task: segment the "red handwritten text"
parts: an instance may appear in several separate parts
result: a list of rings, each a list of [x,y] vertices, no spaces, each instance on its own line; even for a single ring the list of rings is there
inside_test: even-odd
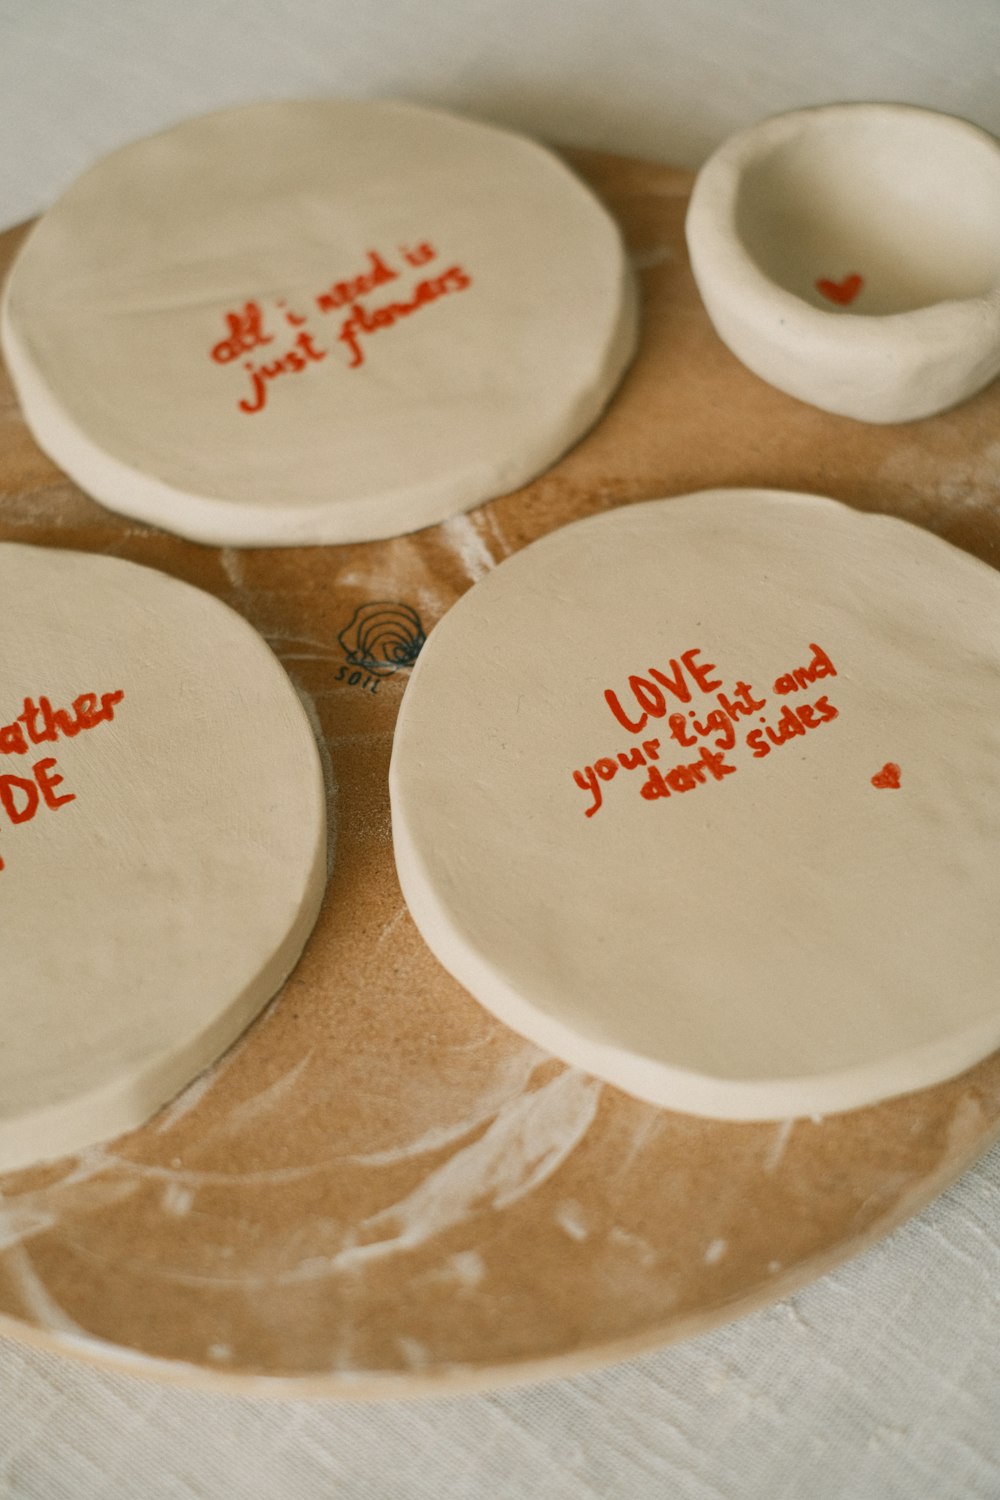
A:
[[[114,719],[116,706],[125,696],[123,689],[103,694],[85,693],[76,698],[69,709],[53,707],[48,697],[24,698],[22,712],[9,723],[0,727],[0,754],[24,756],[34,747],[63,738],[71,738],[104,722]],[[61,795],[56,790],[65,780],[56,770],[57,760],[50,756],[34,762],[30,767],[30,775],[0,774],[0,809],[13,827],[31,821],[42,805],[54,810],[76,800],[76,793],[68,792]],[[0,858],[0,871],[5,867]]]
[[[573,779],[583,791],[589,790],[594,799],[593,804],[586,809],[586,816],[591,817],[598,811],[602,802],[601,782],[611,781],[619,771],[619,766],[627,770],[632,770],[647,764],[647,760],[657,760],[661,741],[653,739],[643,742],[641,749],[635,748],[627,752],[619,752],[616,757],[601,757],[592,765],[586,766],[583,771],[573,770]]]
[[[393,302],[368,312],[360,303],[353,303],[349,317],[343,323],[337,338],[350,349],[349,368],[356,368],[365,361],[360,341],[361,335],[374,333],[392,326],[398,319],[407,317],[420,308],[449,293],[465,290],[471,285],[471,278],[458,266],[452,266],[438,277],[419,282],[410,301],[404,302]]]
[[[811,643],[809,648],[813,655],[809,663],[779,676],[773,685],[774,692],[779,695],[784,695],[804,689],[819,679],[838,675],[829,657],[819,646]]]
[[[299,333],[291,350],[279,359],[256,367],[248,361],[245,367],[250,376],[253,396],[252,400],[242,399],[238,402],[239,410],[250,413],[263,409],[267,395],[267,382],[285,373],[298,373],[306,369],[310,361],[319,362],[326,358],[326,351],[314,348],[311,334],[304,330]]]
[[[793,738],[804,735],[809,730],[838,717],[838,711],[824,694],[813,704],[795,705],[785,705],[776,725],[768,725],[763,718],[759,721],[766,728],[751,730],[745,738],[754,758],[762,759],[771,753],[771,747],[783,745]]]
[[[305,373],[333,352],[309,323],[310,317],[346,310],[335,339],[345,349],[347,369],[357,369],[365,363],[364,341],[373,334],[389,328],[446,295],[465,290],[473,284],[470,275],[458,264],[416,283],[395,300],[372,308],[361,299],[400,279],[404,272],[427,265],[439,255],[433,244],[425,240],[412,245],[400,244],[397,266],[377,248],[368,249],[364,269],[329,284],[327,288],[310,297],[307,309],[289,307],[283,298],[277,298],[268,310],[259,301],[248,300],[242,307],[224,312],[227,335],[212,346],[210,353],[214,362],[225,365],[241,360],[251,388],[235,403],[241,412],[254,415],[266,409],[271,384],[280,376]],[[275,325],[288,337],[288,328],[297,332],[293,342],[269,351],[267,358],[247,359],[247,355],[276,341]]]
[[[315,300],[319,311],[325,313],[347,305],[380,286],[397,279],[400,273],[387,265],[383,257],[375,250],[370,250],[368,254],[369,268],[351,279],[336,282],[325,292],[318,294]]]
[[[690,703],[693,687],[702,692],[710,692],[723,686],[722,679],[713,680],[711,675],[716,669],[713,663],[699,664],[694,660],[701,654],[700,647],[682,653],[680,660],[670,659],[668,673],[653,667],[648,668],[648,678],[630,674],[628,681],[629,687],[642,713],[636,722],[628,717],[616,692],[611,689],[605,690],[605,700],[618,722],[631,733],[640,733],[651,717],[658,718],[666,715],[667,703],[663,690],[667,690],[677,701]]]
[[[752,683],[739,679],[727,688],[714,662],[704,662],[702,648],[691,648],[659,667],[648,666],[645,676],[634,674],[627,678],[631,701],[626,709],[617,690],[606,688],[603,697],[617,723],[631,734],[642,734],[651,719],[666,719],[667,736],[679,747],[698,754],[666,769],[661,765],[661,739],[647,740],[571,772],[575,785],[589,796],[589,804],[583,809],[588,819],[594,817],[604,803],[603,787],[622,771],[647,768],[639,792],[650,802],[725,780],[739,768],[726,757],[748,748],[753,761],[768,757],[772,751],[840,717],[827,693],[810,702],[788,702],[790,695],[802,693],[818,681],[839,675],[830,657],[818,644],[810,643],[810,660],[778,675],[770,691],[785,701],[775,722],[764,716],[769,697],[756,691]],[[758,724],[750,728],[745,721],[755,718]],[[890,784],[873,778],[875,786]]]
[[[211,358],[219,363],[230,363],[259,346],[272,342],[273,336],[264,332],[262,311],[258,303],[249,300],[241,310],[224,314],[229,330],[229,336],[215,344],[211,351]]]

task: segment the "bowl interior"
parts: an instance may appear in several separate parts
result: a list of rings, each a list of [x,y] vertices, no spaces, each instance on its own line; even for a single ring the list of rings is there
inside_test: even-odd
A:
[[[877,106],[803,113],[790,134],[748,164],[741,177],[736,206],[736,230],[757,266],[776,283],[822,310],[878,315],[907,311],[943,301],[984,295],[1000,284],[1000,146],[961,122],[943,116]]]

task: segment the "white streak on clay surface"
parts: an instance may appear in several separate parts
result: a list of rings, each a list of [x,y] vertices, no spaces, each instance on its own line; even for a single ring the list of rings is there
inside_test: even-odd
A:
[[[764,1160],[764,1171],[770,1173],[776,1169],[783,1157],[789,1140],[796,1121],[792,1118],[784,1121],[778,1126]]]
[[[496,561],[478,530],[472,517],[460,514],[444,523],[442,530],[448,544],[459,559],[473,584],[478,581],[494,568]]]
[[[27,1240],[51,1228],[57,1221],[56,1215],[51,1211],[33,1207],[31,1202],[23,1204],[15,1200],[5,1200],[0,1196],[0,1252],[22,1244]]]
[[[232,1107],[209,1136],[238,1134],[257,1120],[260,1115],[276,1109],[279,1117],[281,1108],[287,1101],[310,1063],[314,1050],[310,1048],[286,1073],[247,1100]]]
[[[657,1259],[657,1253],[647,1240],[641,1236],[631,1233],[619,1225],[615,1225],[609,1230],[608,1240],[617,1247],[623,1247],[633,1253],[637,1258],[641,1266],[647,1269],[653,1266]]]
[[[172,1181],[166,1186],[161,1201],[163,1211],[177,1217],[184,1217],[189,1213],[193,1205],[195,1196],[194,1191]]]
[[[481,1208],[505,1209],[550,1178],[585,1135],[594,1118],[602,1085],[575,1070],[566,1070],[540,1088],[505,1105],[485,1133],[430,1174],[413,1192],[365,1221],[361,1232],[383,1234],[367,1243],[346,1248],[332,1260],[333,1270],[358,1270],[365,1262],[414,1248],[465,1221]]]
[[[247,588],[243,556],[238,550],[232,547],[223,547],[219,552],[220,561],[228,581],[235,592],[240,595]]]
[[[482,1256],[475,1249],[456,1253],[447,1261],[448,1269],[453,1272],[455,1279],[461,1286],[470,1289],[478,1285],[483,1279],[486,1273],[486,1266]]]
[[[975,449],[943,454],[935,461],[930,461],[924,447],[916,442],[896,447],[879,467],[878,481],[895,494],[894,508],[897,513],[934,531],[939,531],[965,513],[992,509],[1000,498],[1000,439],[985,443],[978,453]]]
[[[425,1346],[418,1341],[408,1337],[401,1337],[397,1342],[397,1346],[408,1368],[416,1370],[425,1369],[429,1363],[429,1357]]]
[[[586,1241],[589,1236],[589,1231],[581,1205],[575,1201],[567,1201],[558,1208],[554,1216],[556,1224],[573,1240],[577,1242]]]
[[[335,1151],[320,1161],[248,1171],[205,1169],[176,1162],[172,1165],[135,1161],[116,1155],[113,1150],[98,1145],[79,1155],[77,1166],[69,1176],[34,1195],[53,1207],[51,1223],[66,1215],[59,1210],[73,1211],[99,1206],[132,1194],[144,1180],[159,1180],[168,1185],[208,1185],[260,1187],[289,1183],[321,1174],[338,1164],[366,1167],[390,1166],[424,1154],[431,1154],[468,1135],[523,1096],[533,1073],[549,1056],[528,1042],[498,1062],[489,1080],[470,1107],[459,1119],[377,1152],[342,1155]],[[212,1134],[229,1135],[285,1101],[306,1068],[312,1054],[307,1054],[279,1079],[225,1114]],[[244,1036],[214,1068],[202,1075],[164,1112],[156,1127],[158,1134],[166,1133],[198,1105],[247,1043]],[[66,1201],[66,1190],[103,1174],[115,1174],[103,1183],[99,1203]],[[0,1251],[5,1220],[0,1206]]]
[[[648,1110],[634,1129],[629,1145],[619,1161],[617,1171],[619,1178],[623,1178],[638,1157],[646,1151],[652,1141],[664,1127],[665,1117],[660,1111]]]
[[[354,1165],[370,1167],[389,1166],[420,1155],[431,1154],[464,1137],[510,1106],[511,1095],[523,1096],[523,1092],[536,1068],[548,1059],[548,1055],[528,1042],[499,1063],[488,1085],[479,1095],[470,1111],[458,1120],[445,1125],[436,1126],[401,1144],[374,1152],[355,1154],[344,1159]],[[521,1101],[515,1097],[514,1104]]]
[[[180,1120],[199,1104],[219,1076],[220,1064],[212,1068],[193,1081],[162,1113],[156,1125],[157,1134],[166,1133]]]
[[[80,1154],[76,1159],[76,1166],[61,1180],[47,1187],[13,1196],[6,1196],[0,1191],[0,1254],[18,1249],[28,1240],[56,1228],[63,1217],[105,1209],[132,1196],[139,1186],[138,1178],[123,1178],[113,1172],[121,1163],[98,1147]]]
[[[4,1269],[14,1285],[28,1313],[42,1328],[86,1337],[85,1331],[66,1314],[65,1310],[54,1299],[43,1284],[26,1249],[21,1245],[8,1250],[5,1257]]]
[[[482,1211],[502,1210],[520,1201],[554,1175],[586,1134],[595,1116],[603,1085],[569,1068],[528,1093],[524,1091],[538,1065],[550,1059],[527,1043],[503,1061],[470,1112],[447,1131],[432,1131],[381,1154],[381,1165],[391,1166],[441,1147],[443,1137],[467,1136],[490,1120],[487,1130],[428,1172],[411,1192],[363,1220],[332,1254],[309,1255],[292,1263],[244,1264],[241,1269],[202,1271],[161,1263],[155,1269],[162,1281],[192,1285],[251,1288],[286,1286],[364,1269],[367,1264],[416,1248],[466,1222]],[[334,1163],[370,1166],[369,1159],[332,1156],[327,1161],[269,1172],[225,1174],[128,1161],[98,1146],[83,1154],[71,1176],[38,1194],[53,1210],[44,1217],[26,1202],[17,1222],[22,1230],[39,1233],[58,1225],[61,1209],[76,1215],[132,1195],[144,1181],[159,1178],[163,1183],[160,1211],[176,1219],[190,1213],[196,1197],[192,1184],[214,1181],[224,1185],[275,1182],[326,1170]],[[437,1272],[465,1290],[477,1286],[486,1275],[486,1265],[477,1250],[465,1250],[444,1258]],[[237,1110],[254,1113],[287,1094],[306,1059]],[[91,1185],[83,1197],[62,1198],[65,1190]],[[81,1250],[85,1247],[71,1234],[65,1242]],[[93,1259],[97,1247],[90,1245],[85,1252]],[[43,1326],[61,1327],[40,1317]],[[562,1208],[578,1208],[571,1199]]]

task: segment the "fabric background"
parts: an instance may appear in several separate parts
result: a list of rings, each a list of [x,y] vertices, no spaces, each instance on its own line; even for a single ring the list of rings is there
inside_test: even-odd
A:
[[[383,1405],[284,1403],[187,1393],[77,1365],[0,1340],[0,1495],[17,1500],[189,1500],[328,1500],[450,1500],[454,1497],[674,1497],[678,1500],[883,1500],[998,1500],[1000,1485],[1000,1152],[998,1148],[925,1212],[874,1250],[791,1299],[701,1339],[601,1373],[496,1395]],[[835,99],[898,99],[948,110],[1000,132],[1000,8],[991,0],[840,0],[840,4],[722,0],[377,0],[60,0],[0,0],[0,228],[34,214],[103,151],[192,113],[254,98],[323,93],[400,96],[455,107],[559,141],[694,166],[729,132],[768,112]]]

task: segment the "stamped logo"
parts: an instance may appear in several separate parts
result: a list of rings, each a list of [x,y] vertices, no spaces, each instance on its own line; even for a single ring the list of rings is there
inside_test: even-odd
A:
[[[358,607],[349,624],[337,637],[354,672],[343,666],[337,672],[337,679],[376,691],[380,679],[413,665],[427,638],[417,611],[403,602],[372,601]]]

